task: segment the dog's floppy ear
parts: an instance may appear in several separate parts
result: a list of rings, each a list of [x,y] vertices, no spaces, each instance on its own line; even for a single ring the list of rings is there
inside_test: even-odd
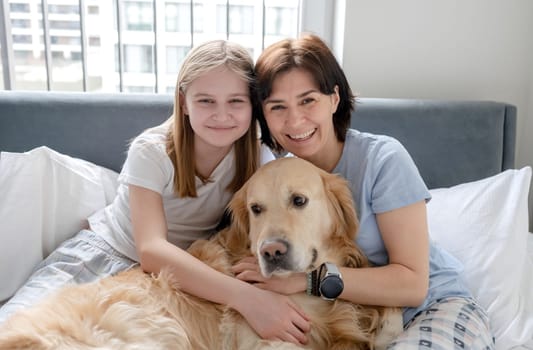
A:
[[[220,233],[219,241],[228,251],[234,255],[240,255],[249,254],[249,222],[248,213],[246,205],[246,199],[247,183],[241,189],[234,194],[228,206],[227,211],[229,213],[231,221],[226,229]]]
[[[346,180],[338,175],[323,172],[322,177],[328,199],[332,206],[336,217],[334,231],[331,240],[334,245],[338,247],[340,256],[343,258],[343,266],[352,267],[357,267],[368,266],[368,261],[366,257],[359,247],[355,243],[355,238],[359,224],[351,191]]]
[[[336,222],[337,226],[335,229],[336,234],[339,234],[345,236],[351,240],[355,238],[359,223],[357,217],[351,191],[346,180],[338,175],[327,173],[322,173],[322,177],[324,184],[326,193],[329,201],[333,207],[337,218]]]

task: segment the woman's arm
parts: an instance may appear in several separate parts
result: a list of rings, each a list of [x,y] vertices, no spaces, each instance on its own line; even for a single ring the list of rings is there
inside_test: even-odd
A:
[[[376,219],[389,257],[389,264],[381,267],[354,269],[341,268],[341,272],[345,283],[345,288],[340,297],[357,303],[387,306],[419,306],[426,297],[429,281],[429,242],[426,213],[426,205],[424,200],[414,204],[377,215]]]
[[[344,283],[344,291],[339,297],[359,304],[389,306],[419,306],[423,301],[427,293],[429,278],[429,243],[425,200],[414,204],[377,215],[376,219],[386,248],[389,256],[389,264],[381,267],[359,268],[340,268]],[[305,274],[294,274],[290,279],[275,277],[266,279],[261,276],[257,262],[251,259],[246,259],[235,265],[233,269],[239,279],[256,282],[258,287],[280,293],[289,294],[306,291],[307,282]]]
[[[242,314],[261,337],[269,339],[279,339],[303,344],[307,342],[307,338],[305,334],[310,328],[307,318],[302,311],[285,296],[259,289],[254,286],[218,272],[183,250],[167,241],[167,225],[161,195],[153,191],[129,184],[131,216],[136,247],[142,269],[147,272],[158,273],[164,267],[169,268],[172,275],[179,283],[181,289],[189,293],[216,303],[227,305]]]

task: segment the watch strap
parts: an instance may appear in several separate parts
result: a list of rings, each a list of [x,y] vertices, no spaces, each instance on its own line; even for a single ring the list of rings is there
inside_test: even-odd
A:
[[[307,273],[307,287],[306,291],[307,295],[318,296],[320,296],[319,288],[319,284],[320,282],[318,278],[318,273],[317,269]]]

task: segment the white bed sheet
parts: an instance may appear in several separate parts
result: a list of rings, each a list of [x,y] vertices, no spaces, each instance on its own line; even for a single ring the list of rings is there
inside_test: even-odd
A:
[[[533,298],[533,233],[528,234],[527,247],[527,259],[526,263],[528,267],[526,268],[525,273],[525,277],[527,282],[522,285],[524,289],[526,294],[530,294],[530,298],[527,299],[531,300]],[[533,350],[533,335],[532,333],[531,339],[521,346],[515,347],[511,350]],[[533,311],[529,314],[533,317]],[[529,305],[533,304],[531,301]],[[529,308],[533,309],[533,307]]]

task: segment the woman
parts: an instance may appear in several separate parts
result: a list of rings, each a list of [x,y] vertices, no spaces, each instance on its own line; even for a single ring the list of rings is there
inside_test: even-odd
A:
[[[404,307],[404,332],[391,344],[391,348],[416,349],[420,347],[442,349],[460,348],[475,349],[493,349],[494,345],[486,313],[476,302],[460,278],[461,264],[429,241],[425,202],[430,201],[430,194],[409,154],[398,141],[390,137],[360,132],[349,128],[354,98],[342,69],[325,43],[318,36],[308,35],[300,38],[283,40],[268,47],[257,60],[256,67],[259,96],[263,109],[263,115],[260,119],[263,141],[278,153],[284,151],[309,161],[326,171],[340,174],[349,181],[360,220],[357,242],[375,266],[370,268],[340,268],[345,287],[339,297],[355,303]],[[306,291],[307,279],[302,273],[283,281],[275,278],[267,280],[261,277],[253,260],[248,259],[236,265],[234,269],[240,279],[255,283],[262,288],[286,294]]]

